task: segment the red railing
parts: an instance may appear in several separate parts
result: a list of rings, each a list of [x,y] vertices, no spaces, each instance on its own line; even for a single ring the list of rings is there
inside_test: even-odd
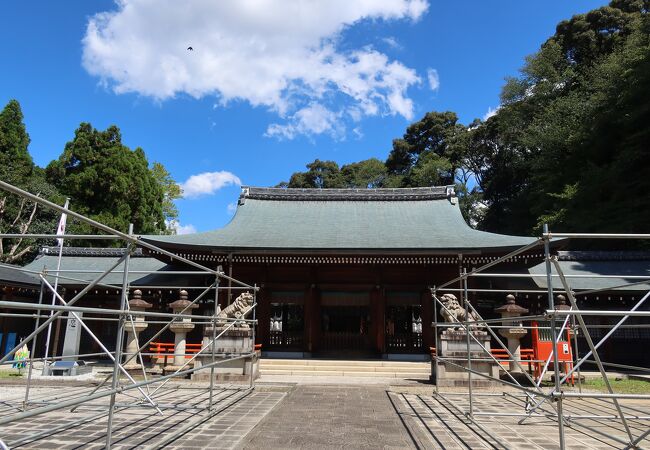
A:
[[[534,358],[534,353],[533,349],[527,348],[520,349],[521,357],[521,361],[528,363],[528,371],[532,374],[532,370]],[[509,367],[509,357],[505,349],[491,349],[491,353],[496,359],[500,360],[500,365],[504,367]],[[432,357],[436,356],[436,347],[430,347],[430,353]]]
[[[150,356],[153,362],[159,364],[167,365],[168,361],[173,361],[174,357],[174,343],[158,342],[152,342],[149,348]],[[190,359],[192,356],[200,351],[202,344],[186,343],[185,359]]]
[[[154,363],[167,365],[168,361],[174,359],[174,343],[160,342],[150,342],[149,353],[151,354],[151,358]],[[189,359],[201,350],[202,344],[186,343],[185,359]],[[257,344],[254,346],[256,352],[260,352],[262,348],[262,344]]]

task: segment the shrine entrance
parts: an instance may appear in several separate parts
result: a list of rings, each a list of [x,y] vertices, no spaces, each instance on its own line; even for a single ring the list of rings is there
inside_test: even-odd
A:
[[[422,310],[418,293],[410,292],[389,292],[387,296],[385,332],[385,343],[387,353],[421,353],[425,351],[423,343]]]
[[[324,353],[335,353],[339,355],[362,355],[370,353],[372,349],[372,340],[370,330],[371,320],[369,304],[369,293],[323,292],[321,308],[321,341],[320,350]]]

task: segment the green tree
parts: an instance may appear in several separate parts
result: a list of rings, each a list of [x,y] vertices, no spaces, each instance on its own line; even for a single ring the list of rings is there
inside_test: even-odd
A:
[[[480,145],[486,158],[482,184],[484,197],[489,207],[481,224],[483,228],[494,231],[522,233],[538,232],[544,222],[565,230],[632,232],[649,226],[647,196],[637,194],[648,190],[645,177],[630,174],[648,173],[647,159],[648,147],[648,92],[650,88],[648,77],[648,1],[613,1],[609,5],[560,23],[554,35],[543,44],[539,52],[527,58],[520,77],[509,79],[503,89],[502,106],[497,115],[479,126],[477,135],[486,136],[493,145],[492,150]]]
[[[20,188],[57,203],[62,202],[62,198],[53,186],[46,181],[43,170],[35,166],[28,150],[30,139],[25,126],[21,108],[17,100],[11,100],[0,114],[0,179]],[[57,214],[34,203],[4,191],[0,191],[0,232],[15,234],[40,233],[54,233],[57,221]],[[33,257],[37,249],[37,241],[22,237],[13,239],[0,238],[0,261],[8,263],[21,263]]]
[[[73,209],[91,218],[121,231],[127,231],[129,223],[134,223],[134,232],[144,234],[165,233],[166,227],[163,210],[164,190],[150,169],[144,152],[140,147],[133,150],[122,144],[120,130],[115,126],[111,126],[104,131],[97,130],[88,123],[82,123],[75,132],[74,139],[66,144],[64,151],[58,159],[50,163],[47,168],[47,177],[59,190],[70,198]],[[86,231],[87,227],[81,225],[81,230]]]
[[[24,184],[32,175],[34,164],[28,150],[30,139],[25,127],[23,114],[19,103],[15,100],[10,100],[0,114],[0,179],[11,184],[18,185]]]
[[[165,167],[160,162],[154,162],[151,168],[151,172],[157,184],[161,187],[163,192],[162,211],[164,219],[166,224],[170,224],[178,221],[178,209],[174,201],[181,198],[183,193],[180,186],[172,177]],[[168,227],[167,230],[173,233],[174,229]]]
[[[409,125],[402,139],[393,140],[393,147],[385,163],[389,174],[393,177],[391,184],[398,180],[405,187],[430,186],[436,184],[453,184],[460,161],[460,150],[456,144],[465,131],[465,127],[459,124],[456,114],[452,112],[429,112],[421,120]]]
[[[301,188],[340,188],[345,187],[345,181],[338,164],[333,161],[322,161],[318,159],[306,165],[308,171],[304,172],[297,172],[292,175],[288,183],[280,183],[278,187]]]
[[[388,174],[385,164],[377,158],[371,158],[366,160],[341,166],[341,173],[345,181],[345,187],[354,188],[374,188],[383,187]]]

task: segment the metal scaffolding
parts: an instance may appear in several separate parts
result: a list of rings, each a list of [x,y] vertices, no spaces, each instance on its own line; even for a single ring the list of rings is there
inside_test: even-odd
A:
[[[19,197],[73,218],[107,234],[81,235],[33,234],[26,235],[0,234],[0,238],[19,238],[79,240],[107,240],[125,243],[120,256],[104,271],[74,270],[94,277],[89,281],[67,276],[68,270],[47,268],[38,273],[20,267],[6,266],[2,268],[37,276],[40,282],[39,302],[0,301],[0,308],[10,311],[0,313],[4,317],[33,317],[35,322],[33,331],[0,359],[0,368],[17,363],[13,358],[16,352],[25,345],[30,346],[30,356],[20,362],[27,366],[27,376],[23,395],[11,398],[0,396],[0,427],[56,411],[68,409],[71,413],[80,408],[100,410],[90,416],[86,415],[31,433],[26,428],[21,438],[5,442],[0,431],[0,449],[31,443],[86,423],[106,418],[105,447],[112,448],[115,418],[130,409],[151,410],[164,417],[171,411],[189,411],[193,415],[150,445],[163,447],[248,396],[255,387],[254,363],[258,356],[254,345],[258,286],[244,283],[227,275],[219,268],[213,269],[158,247],[135,235],[131,226],[128,233],[124,233],[6,183],[0,180],[0,188]],[[139,247],[193,269],[165,272],[166,276],[200,276],[214,281],[208,286],[165,285],[164,289],[202,289],[199,293],[178,312],[169,313],[129,309],[129,296],[135,287],[129,283],[129,274],[151,274],[157,271],[130,271],[130,258]],[[108,357],[112,366],[111,373],[93,388],[68,389],[65,395],[32,394],[35,362],[46,367],[54,360]],[[145,369],[143,357],[150,356],[149,345],[173,325],[193,320],[193,324],[211,326],[212,336],[205,336],[200,350],[188,359],[182,354],[184,362],[171,373],[155,376]],[[35,357],[39,337],[47,333],[49,342],[50,325],[59,318],[74,319],[102,352],[60,356],[53,356],[46,350],[42,358]],[[84,307],[76,304],[91,290],[98,287],[117,288],[101,282],[110,274],[121,274],[119,309]],[[253,296],[252,304],[237,318],[218,317],[219,294],[222,290],[248,292]],[[230,330],[241,326],[250,327],[251,341],[250,352],[215,354],[218,340]],[[246,383],[215,386],[215,369],[220,365],[241,361],[248,370]],[[200,371],[209,371],[209,385],[192,387],[192,395],[177,402],[179,386],[169,386],[170,381],[187,377]],[[100,320],[114,327],[114,352],[87,325],[94,320]],[[147,324],[155,323],[163,326],[144,343],[139,341],[136,322],[147,319]],[[85,287],[66,301],[56,287],[60,279]],[[211,297],[216,309],[210,316],[190,314],[197,303]],[[124,335],[130,332],[135,338],[136,351],[125,351]],[[132,360],[138,365],[137,373],[126,368]],[[227,287],[219,286],[222,279],[228,283]],[[194,364],[198,358],[202,359],[200,364]],[[51,296],[51,304],[45,300]]]
[[[463,409],[445,397],[459,395],[458,391],[442,393],[437,376],[434,394],[443,399],[498,444],[498,438],[492,435],[484,420],[498,420],[505,415],[520,418],[517,424],[522,425],[537,419],[546,420],[552,419],[556,425],[561,449],[566,448],[565,426],[598,434],[603,432],[588,425],[589,420],[605,420],[618,425],[621,435],[607,434],[607,438],[617,442],[626,448],[640,448],[642,441],[650,436],[650,412],[622,404],[622,400],[650,401],[650,394],[633,394],[615,393],[606,367],[650,373],[650,368],[603,362],[598,350],[619,328],[638,327],[650,328],[650,324],[624,325],[629,317],[650,317],[650,310],[643,307],[650,294],[645,294],[630,310],[588,310],[579,308],[576,300],[577,296],[641,284],[650,281],[650,276],[610,275],[581,275],[565,274],[556,257],[550,252],[552,239],[650,239],[650,234],[615,234],[551,233],[545,224],[542,236],[531,243],[470,271],[461,270],[458,277],[431,289],[433,299],[435,348],[434,365],[437,372],[439,363],[467,374],[468,408]],[[500,328],[512,328],[513,318],[483,319],[469,300],[469,292],[481,293],[514,292],[546,293],[549,307],[541,313],[514,318],[522,328],[531,329],[520,322],[539,320],[550,323],[549,327],[539,327],[550,331],[552,338],[552,353],[545,361],[534,361],[545,365],[539,380],[533,379],[523,367],[521,359],[514,355],[496,332]],[[502,289],[468,289],[468,279],[473,278],[536,278],[538,274],[514,274],[486,272],[486,270],[540,246],[544,249],[546,289],[521,291]],[[440,331],[451,328],[460,329],[466,336],[466,357],[446,357],[440,354]],[[577,338],[574,342],[572,368],[563,372],[558,355],[558,343],[566,331],[571,329],[573,337],[580,333],[589,349],[586,354],[578,356]],[[478,398],[497,395],[515,399],[521,406],[521,412],[476,412],[474,403]],[[581,277],[600,278],[624,278],[631,281],[627,284],[580,292],[573,292],[569,279]],[[453,323],[440,320],[438,312],[450,312],[440,298],[446,292],[460,293],[460,303],[467,311],[466,320]],[[595,364],[607,389],[607,393],[584,393],[581,386],[580,368],[585,364]],[[592,316],[621,317],[598,342],[594,342],[584,318]],[[611,412],[597,413],[567,413],[566,408],[577,399],[594,399],[612,407]],[[476,326],[488,332],[492,342],[507,354],[508,360],[498,359],[475,337]],[[472,379],[487,379],[508,389],[499,394],[474,391]],[[506,372],[498,378],[473,369],[472,363],[488,361]],[[565,294],[570,303],[570,309],[556,309],[555,295],[559,293]],[[553,386],[546,389],[542,387],[542,380],[547,370],[553,372]],[[576,371],[578,375],[578,390],[566,385]],[[512,363],[519,369],[516,375],[500,364],[505,361]],[[470,350],[470,343],[482,349],[480,358]],[[562,290],[553,290],[553,278],[561,280]],[[471,311],[479,318],[474,321],[469,319]]]

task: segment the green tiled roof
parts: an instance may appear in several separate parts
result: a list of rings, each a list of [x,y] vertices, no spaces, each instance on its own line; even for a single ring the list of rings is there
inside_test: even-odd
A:
[[[38,286],[40,283],[38,276],[20,271],[21,267],[19,266],[7,264],[0,264],[0,283],[3,283],[20,286]]]
[[[532,242],[535,238],[502,235],[474,230],[465,223],[453,192],[446,187],[395,189],[292,189],[244,187],[235,216],[224,228],[208,232],[174,236],[144,236],[143,239],[162,247],[233,251],[336,251],[347,250],[370,251],[425,251],[500,250],[519,247]]]
[[[610,289],[619,291],[650,291],[650,281],[636,285],[614,289],[615,287],[643,281],[644,280],[626,278],[626,276],[645,276],[650,277],[650,260],[560,260],[559,265],[565,275],[580,275],[584,277],[576,278],[567,277],[567,281],[572,290]],[[543,276],[533,278],[535,285],[540,288],[547,289],[545,262],[528,269],[531,274],[539,274]],[[552,282],[554,289],[564,289],[559,277],[553,277]],[[599,275],[617,276],[610,278],[598,278]],[[552,273],[556,274],[554,266],[552,266]]]
[[[115,256],[95,256],[73,255],[68,254],[61,257],[61,270],[71,270],[72,272],[61,273],[62,276],[76,279],[85,280],[85,282],[79,282],[60,278],[59,285],[79,285],[91,281],[97,277],[100,273],[86,273],[82,271],[103,271],[108,269],[120,259]],[[166,264],[151,257],[131,257],[129,267],[131,271],[158,271],[165,268]],[[39,257],[23,268],[40,273],[45,267],[51,271],[56,271],[58,255],[54,254],[47,254]],[[101,281],[102,284],[121,286],[123,278],[123,262]],[[145,274],[129,273],[129,283],[136,284],[144,284],[152,276]],[[53,282],[53,277],[48,277],[48,281]],[[77,270],[81,272],[73,272]]]

